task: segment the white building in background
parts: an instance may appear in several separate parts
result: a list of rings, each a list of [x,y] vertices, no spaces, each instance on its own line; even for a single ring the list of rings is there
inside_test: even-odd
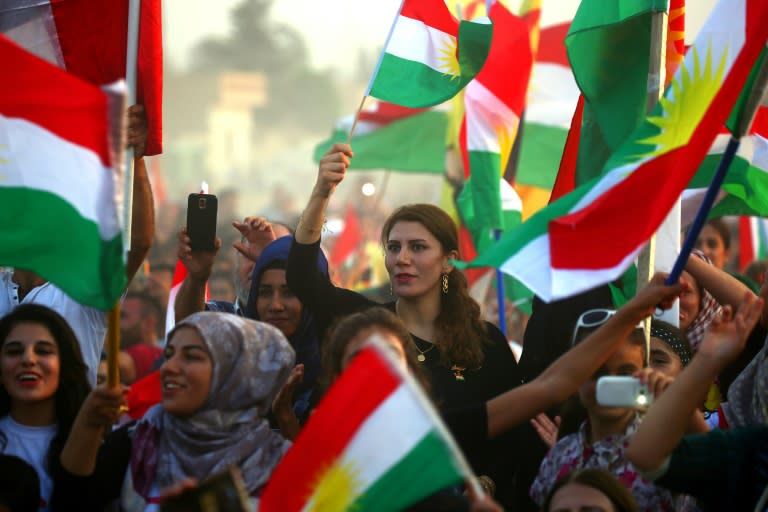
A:
[[[267,99],[265,76],[259,73],[235,72],[227,72],[218,76],[218,84],[217,99],[208,111],[207,120],[207,167],[210,172],[219,174],[224,181],[238,183],[244,178],[253,166],[254,109],[263,106]]]

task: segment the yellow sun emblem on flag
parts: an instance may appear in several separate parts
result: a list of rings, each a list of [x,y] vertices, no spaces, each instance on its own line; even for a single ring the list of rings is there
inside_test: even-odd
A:
[[[443,42],[442,46],[439,50],[440,55],[438,58],[438,70],[451,77],[451,80],[459,78],[461,71],[460,65],[457,56],[457,40],[453,37],[449,37]]]
[[[721,86],[722,85],[728,51],[724,50],[716,69],[713,69],[711,47],[708,47],[703,66],[696,47],[692,47],[693,69],[688,69],[688,61],[683,63],[679,73],[670,85],[671,90],[660,101],[662,112],[660,116],[648,116],[647,121],[660,129],[658,134],[636,141],[641,144],[649,144],[657,147],[653,150],[642,156],[655,156],[666,153],[687,144]]]
[[[319,512],[339,512],[349,510],[360,492],[362,484],[356,476],[358,472],[351,461],[333,464],[321,473],[311,500],[309,510]]]

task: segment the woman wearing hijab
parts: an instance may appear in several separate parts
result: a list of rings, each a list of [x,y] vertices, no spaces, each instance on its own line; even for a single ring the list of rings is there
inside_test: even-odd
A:
[[[293,241],[293,237],[280,237],[267,245],[256,262],[252,275],[251,286],[244,316],[273,325],[282,331],[295,351],[297,368],[292,375],[291,382],[295,382],[297,387],[294,392],[293,411],[302,423],[306,419],[317,383],[320,371],[320,353],[318,327],[314,317],[287,285],[286,276],[286,263]],[[320,251],[317,258],[317,270],[321,275],[328,276],[328,262]]]
[[[101,447],[103,435],[116,418],[122,399],[121,390],[99,387],[91,393],[81,409],[61,456],[62,475],[56,481],[53,500],[54,507],[66,510],[95,510],[119,497],[124,510],[155,510],[162,490],[189,479],[201,481],[235,466],[240,469],[248,494],[257,497],[290,444],[271,429],[265,417],[277,392],[285,382],[294,362],[294,352],[281,332],[270,325],[222,313],[203,312],[194,314],[178,324],[171,332],[165,351],[166,360],[161,368],[162,402],[148,411],[134,428],[119,430],[109,435]]]

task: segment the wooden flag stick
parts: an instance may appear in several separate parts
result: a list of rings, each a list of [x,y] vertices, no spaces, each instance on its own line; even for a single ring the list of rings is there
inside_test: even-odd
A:
[[[120,302],[118,301],[108,313],[108,328],[105,346],[107,355],[107,383],[110,388],[116,388],[120,386],[119,354],[120,350]]]
[[[127,101],[128,107],[136,104],[136,92],[139,25],[141,6],[141,0],[129,0],[128,11],[128,17],[126,55],[126,75]],[[123,175],[124,179],[123,188],[123,238],[125,251],[131,250],[131,233],[133,198],[133,171],[134,151],[132,147],[125,150],[123,160],[124,164]]]
[[[346,141],[347,144],[350,144],[352,138],[358,123],[360,115],[363,109],[366,100],[368,96],[367,95],[363,95],[362,99],[358,108],[355,114],[352,125],[348,133]]]

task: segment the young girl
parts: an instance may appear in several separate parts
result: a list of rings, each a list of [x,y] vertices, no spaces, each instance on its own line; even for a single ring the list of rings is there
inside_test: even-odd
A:
[[[59,456],[80,407],[90,390],[87,375],[87,369],[80,352],[79,344],[71,328],[60,315],[44,306],[24,303],[0,320],[0,375],[2,379],[0,390],[0,445],[2,453],[17,456],[31,465],[37,472],[40,484],[40,510],[48,510],[53,486],[52,473],[56,472]]]

